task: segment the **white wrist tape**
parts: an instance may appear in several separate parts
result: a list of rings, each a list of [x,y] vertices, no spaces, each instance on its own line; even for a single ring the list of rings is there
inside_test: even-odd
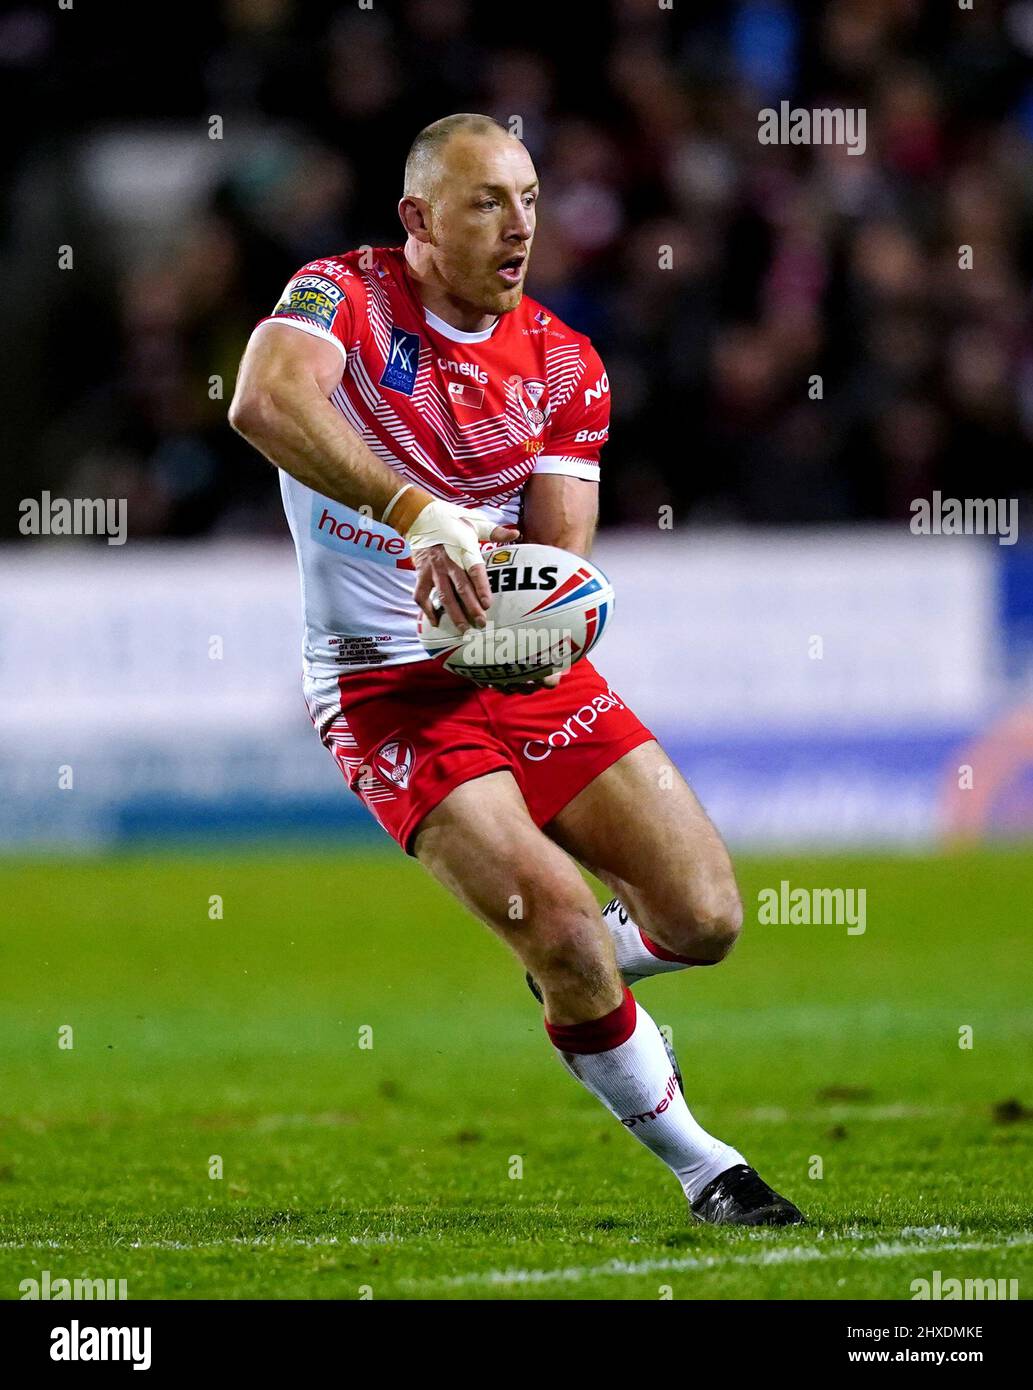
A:
[[[409,528],[406,537],[412,551],[416,553],[436,545],[443,546],[449,558],[465,570],[483,562],[478,541],[489,539],[497,524],[477,513],[465,510],[448,501],[436,500],[426,506],[417,516]]]
[[[386,524],[390,513],[396,503],[403,494],[415,485],[411,483],[406,483],[396,491],[385,508],[380,519],[382,524]]]

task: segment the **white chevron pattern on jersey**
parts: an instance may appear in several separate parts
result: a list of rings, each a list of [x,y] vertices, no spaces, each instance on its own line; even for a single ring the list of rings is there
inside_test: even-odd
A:
[[[609,422],[609,394],[604,365],[589,340],[528,297],[488,332],[463,334],[424,309],[401,246],[347,252],[307,263],[290,283],[304,275],[333,282],[337,290],[295,300],[287,291],[272,315],[333,342],[344,356],[344,370],[329,402],[369,451],[399,478],[509,525],[519,521],[525,485],[536,472],[594,481]],[[325,740],[345,771],[359,768],[359,753],[345,725],[332,722],[340,681],[351,673],[428,660],[417,634],[414,561],[402,537],[363,512],[312,490],[281,468],[281,493],[299,560],[305,616],[303,651],[306,699],[320,722],[331,711]],[[392,796],[389,785],[375,795]]]
[[[391,329],[391,315],[390,302],[386,292],[378,277],[363,271],[361,278],[367,292],[367,314],[370,327],[379,352],[385,361],[389,357]]]
[[[330,398],[371,450],[410,480],[427,482],[433,487],[433,480],[440,480],[446,492],[453,489],[476,494],[485,504],[501,503],[518,483],[533,472],[535,460],[532,455],[522,462],[473,479],[459,472],[447,472],[434,463],[422,448],[413,433],[379,392],[369,376],[363,363],[357,358],[349,374],[369,411],[400,446],[409,451],[426,471],[426,476],[422,479],[398,460],[365,425],[341,385]],[[478,451],[475,456],[483,460],[483,453]]]
[[[576,344],[564,344],[557,347],[546,349],[546,369],[552,406],[554,410],[559,408],[569,400],[579,380],[582,369],[581,351]]]

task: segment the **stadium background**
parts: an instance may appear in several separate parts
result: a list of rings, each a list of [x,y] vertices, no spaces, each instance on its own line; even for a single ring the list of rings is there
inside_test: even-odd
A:
[[[226,0],[120,13],[8,4],[0,18],[0,66],[17,120],[3,152],[0,282],[11,347],[0,380],[7,467],[0,472],[0,1057],[0,1298],[16,1298],[27,1275],[127,1277],[130,1297],[573,1297],[678,1298],[905,1298],[915,1276],[1033,1277],[1028,903],[1033,899],[1033,563],[1028,538],[1033,385],[1029,284],[1033,243],[1033,6],[871,0],[635,3],[499,6],[445,0],[359,5]],[[597,554],[619,596],[598,663],[660,735],[733,845],[748,918],[743,940],[722,969],[643,983],[635,992],[674,1039],[700,1123],[734,1141],[816,1224],[790,1233],[689,1229],[678,1191],[547,1053],[539,1011],[511,958],[369,822],[311,731],[300,695],[298,578],[272,472],[225,424],[235,371],[250,329],[307,257],[397,238],[394,208],[405,149],[417,127],[458,108],[519,116],[545,186],[529,291],[596,340],[610,371],[614,411]],[[757,111],[784,98],[794,106],[863,104],[867,151],[759,145]],[[42,495],[127,499],[128,543],[20,535],[19,502]],[[1016,500],[1020,540],[912,534],[909,503],[932,494]],[[866,930],[758,922],[758,894],[782,883],[867,893]]]
[[[146,834],[361,830],[364,821],[311,736],[297,690],[297,591],[274,472],[225,423],[237,365],[251,328],[306,259],[360,244],[395,243],[400,171],[413,132],[457,108],[519,118],[545,186],[528,290],[596,341],[610,372],[614,420],[603,468],[601,561],[618,584],[619,617],[600,659],[613,681],[657,727],[735,844],[930,840],[947,830],[1030,829],[1029,732],[1022,710],[1033,674],[1033,566],[1027,546],[910,534],[911,501],[930,496],[1015,499],[1022,537],[1030,517],[1033,360],[1029,286],[1033,257],[1033,21],[1029,4],[957,6],[866,0],[807,6],[773,0],[660,8],[648,0],[595,5],[557,26],[548,5],[523,7],[519,31],[495,8],[451,0],[358,6],[229,0],[181,10],[157,47],[123,19],[13,6],[0,22],[5,80],[26,114],[21,146],[6,156],[2,283],[13,352],[0,382],[10,465],[1,478],[6,603],[0,621],[4,841],[106,844]],[[129,544],[20,538],[18,501],[47,489],[53,496],[126,498]],[[794,106],[863,105],[868,149],[760,145],[756,112],[785,98]],[[956,768],[993,747],[993,777],[958,799]],[[54,763],[79,770],[74,795],[55,788]],[[73,268],[56,269],[57,246],[73,247]],[[974,247],[973,269],[957,268],[964,244]],[[658,269],[658,247],[671,246],[673,267]]]

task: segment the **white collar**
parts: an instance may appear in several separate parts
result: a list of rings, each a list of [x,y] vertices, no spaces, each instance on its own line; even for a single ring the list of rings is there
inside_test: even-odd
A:
[[[461,343],[477,343],[485,341],[490,338],[498,325],[500,318],[496,319],[487,329],[475,332],[465,332],[456,328],[442,319],[424,306],[424,313],[426,321],[431,328],[453,341]]]

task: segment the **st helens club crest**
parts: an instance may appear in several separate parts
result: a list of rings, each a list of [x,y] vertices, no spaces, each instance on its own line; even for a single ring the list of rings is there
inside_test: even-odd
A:
[[[405,790],[408,786],[415,759],[413,746],[407,740],[392,740],[381,746],[373,756],[372,763],[375,771],[387,784]]]
[[[535,435],[540,434],[547,418],[547,411],[540,408],[540,402],[546,388],[544,381],[521,379],[517,389],[517,398],[525,421]]]

